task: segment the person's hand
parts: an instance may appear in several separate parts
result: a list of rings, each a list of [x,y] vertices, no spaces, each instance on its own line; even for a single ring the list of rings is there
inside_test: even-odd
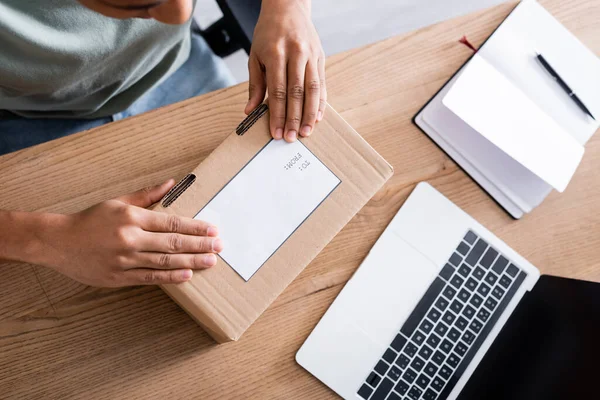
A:
[[[222,250],[221,240],[217,238],[217,228],[201,221],[156,212],[145,209],[160,200],[173,185],[175,181],[171,180],[158,186],[145,189],[116,199],[103,202],[79,213],[63,216],[41,239],[47,249],[44,264],[78,281],[91,286],[114,287],[133,285],[177,283],[188,281],[192,276],[192,270],[208,268],[217,264],[216,254]]]
[[[270,130],[274,140],[284,137],[286,141],[292,142],[300,135],[304,137],[310,135],[316,123],[322,119],[326,104],[327,96],[325,80],[325,56],[318,36],[310,16],[310,0],[263,0],[259,19],[254,33],[252,46],[249,58],[249,100],[245,110],[247,114],[262,102],[267,91],[270,114]]]

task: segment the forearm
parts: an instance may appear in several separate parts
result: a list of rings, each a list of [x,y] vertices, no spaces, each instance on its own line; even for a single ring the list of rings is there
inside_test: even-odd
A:
[[[312,3],[312,0],[263,0],[261,9],[265,10],[274,7],[278,8],[292,5],[300,5],[307,9],[307,10],[310,15]]]
[[[57,214],[37,213],[33,213],[13,211],[0,211],[0,259],[40,264],[44,262],[45,257],[48,253],[43,238],[47,236],[52,228],[58,224],[62,216]]]

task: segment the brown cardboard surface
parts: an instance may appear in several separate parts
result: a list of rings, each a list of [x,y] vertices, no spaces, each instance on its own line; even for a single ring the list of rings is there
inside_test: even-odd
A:
[[[216,266],[207,270],[197,271],[189,282],[177,285],[162,285],[163,290],[175,301],[218,342],[225,342],[239,339],[244,332],[291,282],[301,272],[385,183],[393,174],[392,167],[355,131],[334,111],[334,110],[329,107],[323,119],[309,138],[300,140],[341,180],[340,184],[247,282],[219,257]],[[154,210],[193,218],[271,139],[268,126],[269,116],[267,111],[242,135],[233,132],[192,172],[197,178],[180,196],[167,207],[160,204]],[[239,126],[249,126],[247,119]]]

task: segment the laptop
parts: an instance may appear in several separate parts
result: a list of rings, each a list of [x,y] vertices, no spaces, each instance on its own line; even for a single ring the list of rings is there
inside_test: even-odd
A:
[[[345,399],[393,400],[404,399],[505,399],[598,398],[598,392],[593,389],[600,354],[600,290],[596,283],[539,275],[539,270],[428,184],[420,182],[295,356],[299,364]]]

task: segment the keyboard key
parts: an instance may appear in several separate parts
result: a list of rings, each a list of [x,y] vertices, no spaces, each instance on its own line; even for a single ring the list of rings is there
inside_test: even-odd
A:
[[[411,337],[412,335],[435,300],[446,284],[440,277],[436,277],[411,313],[407,320],[404,323],[400,331],[403,334],[407,337]]]
[[[384,400],[391,391],[394,385],[394,382],[387,378],[385,378],[382,382],[377,388],[370,400]]]
[[[418,354],[426,360],[430,357],[433,351],[429,346],[425,344],[421,349]]]
[[[504,269],[508,263],[508,261],[504,256],[500,255],[494,264],[491,270],[495,272],[499,275],[504,271]]]
[[[423,332],[427,334],[433,329],[433,324],[428,320],[426,319],[425,318],[421,324],[420,328]]]
[[[486,307],[491,311],[493,311],[497,305],[499,303],[491,297],[488,297],[485,302],[484,305]]]
[[[402,400],[402,397],[399,396],[395,393],[397,392],[392,392],[387,399],[388,400]]]
[[[428,362],[426,366],[425,365],[424,373],[425,373],[431,377],[433,378],[437,372],[438,370],[438,366],[437,366],[432,362]]]
[[[454,273],[455,269],[451,264],[447,263],[442,269],[438,275],[446,280],[449,280]]]
[[[467,345],[461,342],[460,342],[455,346],[454,350],[459,356],[463,357],[468,349]]]
[[[438,365],[442,365],[445,359],[445,354],[443,353],[439,350],[437,350],[432,357],[433,362],[437,364]]]
[[[489,292],[490,292],[491,288],[486,284],[482,282],[479,286],[477,290],[477,291],[482,297],[486,297]]]
[[[484,277],[485,273],[485,271],[480,267],[476,267],[473,271],[472,275],[478,280],[480,280]]]
[[[448,328],[444,323],[440,322],[441,323],[438,323],[434,330],[438,335],[443,337],[448,330]]]
[[[452,342],[451,343],[448,339],[444,339],[441,344],[439,348],[447,354],[452,350],[453,346],[454,346]]]
[[[468,231],[463,240],[469,244],[472,245],[475,241],[477,239],[477,235],[471,231]]]
[[[464,288],[459,292],[458,297],[459,299],[464,302],[467,302],[471,295],[471,293],[465,289]]]
[[[469,330],[467,330],[463,335],[462,340],[469,345],[472,344],[475,338],[476,337],[474,333]]]
[[[406,370],[402,377],[405,381],[411,384],[413,383],[417,376],[417,373],[411,369],[410,368]]]
[[[449,301],[442,296],[440,297],[439,297],[435,304],[436,307],[442,311],[444,311],[447,307],[449,303]]]
[[[422,332],[418,331],[417,331],[413,334],[412,338],[412,342],[413,341],[418,345],[419,345],[425,340],[425,336]]]
[[[467,327],[468,323],[468,322],[464,317],[460,316],[459,316],[455,324],[456,327],[462,331]]]
[[[483,257],[480,261],[480,265],[482,265],[485,269],[489,269],[492,265],[492,264],[498,255],[498,252],[494,249],[490,247],[489,247],[487,251]]]
[[[468,305],[464,308],[462,315],[463,315],[468,319],[470,320],[475,314],[475,310],[472,306]]]
[[[427,340],[427,344],[433,348],[436,348],[439,343],[441,340],[439,336],[434,333],[432,333]]]
[[[479,295],[475,294],[471,297],[470,304],[471,304],[476,308],[477,308],[482,304],[483,300]]]
[[[499,283],[500,285],[506,289],[509,287],[512,281],[511,280],[507,275],[504,275],[500,278]]]
[[[397,392],[401,395],[404,395],[408,390],[410,386],[409,384],[402,380],[400,380],[396,385],[394,389]]]
[[[478,318],[485,323],[487,321],[491,314],[487,309],[483,308],[481,308],[477,315]]]
[[[367,383],[373,387],[377,386],[381,379],[381,377],[374,372],[371,372],[366,381]]]
[[[450,286],[448,286],[450,285],[446,286],[443,292],[443,294],[448,300],[452,300],[456,293],[456,290]]]
[[[483,324],[476,319],[474,319],[469,328],[475,332],[475,333],[479,333],[481,330],[483,326]]]
[[[488,244],[481,238],[477,240],[477,241],[469,253],[465,260],[469,265],[474,266],[475,266],[481,257],[488,246]]]
[[[422,358],[421,358],[418,356],[414,358],[410,365],[416,372],[420,372],[423,368],[425,364],[425,363]]]
[[[517,274],[519,270],[515,265],[511,263],[507,269],[506,271],[508,275],[509,275],[514,278]]]
[[[472,277],[470,277],[465,284],[465,285],[469,290],[473,291],[476,289],[477,285],[477,281]]]
[[[359,397],[360,396],[364,399],[368,399],[371,394],[372,394],[373,390],[374,389],[370,387],[366,384],[363,384],[359,390],[358,393]]]
[[[470,250],[470,246],[463,242],[462,242],[458,245],[457,249],[458,253],[460,253],[464,258],[469,251]]]
[[[503,289],[497,286],[492,290],[492,296],[499,300],[502,298],[505,292]]]
[[[459,339],[460,335],[460,333],[455,327],[451,328],[448,334],[448,340],[449,338],[452,342],[456,342]]]
[[[416,381],[416,385],[417,385],[424,390],[425,389],[427,388],[431,379],[424,374],[420,374]]]
[[[398,367],[394,366],[392,366],[388,372],[387,375],[389,378],[395,382],[399,379],[402,373],[402,372]]]
[[[447,361],[448,365],[452,367],[452,368],[456,368],[460,360],[460,358],[455,354],[453,353],[448,356]]]
[[[441,312],[435,308],[432,308],[429,312],[427,316],[428,318],[434,322],[437,322],[439,319],[441,315]]]
[[[454,313],[459,314],[463,307],[463,304],[457,300],[454,300],[451,305],[450,308]]]
[[[391,392],[388,398],[386,399],[389,400],[402,400],[402,399],[399,395],[394,392]]]
[[[408,398],[409,398],[412,400],[418,400],[420,397],[423,391],[416,386],[414,386],[409,390],[408,394]]]
[[[439,371],[439,375],[446,380],[447,380],[451,377],[452,373],[452,369],[447,365],[443,365]]]
[[[402,354],[398,357],[398,358],[395,363],[400,369],[404,370],[408,365],[410,361],[410,360],[406,355]]]
[[[443,389],[444,385],[445,382],[442,379],[438,377],[437,377],[433,379],[431,383],[431,387],[435,390],[439,392]]]
[[[449,283],[457,289],[461,287],[465,280],[458,275],[456,273],[451,279]]]
[[[454,321],[456,317],[452,312],[448,311],[445,312],[442,318],[442,319],[446,324],[451,325]]]
[[[395,338],[391,344],[391,347],[395,350],[399,352],[403,348],[407,341],[407,339],[403,336],[401,334],[397,334]]]
[[[458,267],[462,261],[463,259],[459,254],[455,253],[453,253],[453,254],[448,261],[456,267]]]
[[[387,349],[383,356],[383,359],[389,363],[393,363],[397,356],[397,354],[394,350],[390,349]]]
[[[423,395],[422,399],[425,400],[434,400],[437,398],[437,394],[431,389],[427,389]]]
[[[464,262],[458,270],[458,273],[462,276],[466,278],[469,274],[471,272],[471,268],[466,264]]]
[[[417,351],[418,349],[418,347],[411,342],[407,344],[404,350],[405,354],[406,353],[411,359]]]
[[[381,375],[385,375],[387,371],[389,366],[385,361],[381,360],[380,360],[375,367],[375,371]]]
[[[490,271],[487,275],[486,274],[485,281],[491,286],[493,286],[497,280],[498,279],[496,275]]]

